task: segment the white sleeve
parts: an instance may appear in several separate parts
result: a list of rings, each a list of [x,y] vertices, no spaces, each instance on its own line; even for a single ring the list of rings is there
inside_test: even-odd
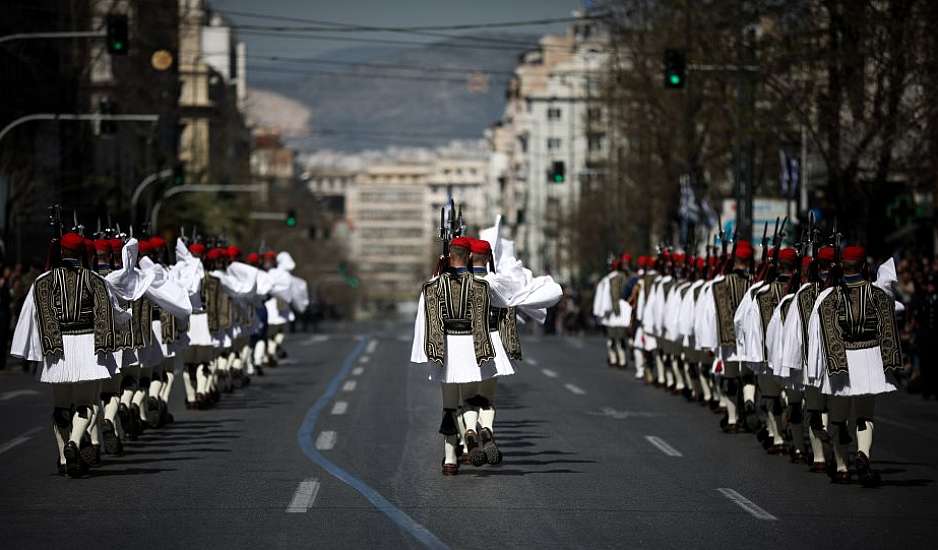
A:
[[[781,304],[785,302],[781,302],[774,310],[766,331],[765,340],[765,347],[768,351],[768,357],[765,358],[771,369],[775,370],[776,366],[781,367],[781,327],[782,323],[781,318]]]
[[[188,292],[181,286],[169,278],[168,273],[162,266],[155,264],[147,258],[143,258],[140,263],[141,269],[154,275],[153,281],[148,287],[145,293],[146,297],[155,303],[162,309],[179,319],[184,319],[190,316],[192,311],[192,304]]]
[[[818,306],[826,296],[831,292],[829,288],[819,295],[813,307],[809,322],[808,331],[808,356],[806,377],[811,381],[816,380],[820,377],[821,369],[825,368],[826,362],[825,351],[822,339],[822,335],[818,310]]]
[[[425,363],[429,361],[425,351],[425,323],[426,319],[425,314],[425,302],[423,292],[419,296],[414,328],[414,336],[412,344],[412,350],[410,360],[413,363]]]
[[[695,343],[699,349],[703,349],[716,351],[719,346],[716,317],[715,303],[711,285],[702,293],[699,306],[695,312]]]
[[[804,358],[802,325],[799,305],[797,301],[798,294],[796,294],[783,327],[781,360],[782,362],[781,366],[785,369],[794,370],[802,370]]]
[[[41,361],[43,357],[38,326],[38,315],[35,307],[34,286],[31,286],[26,296],[20,313],[17,322],[11,343],[10,354],[15,357],[19,357],[29,361]]]
[[[154,280],[155,274],[149,271],[144,271],[135,267],[137,263],[138,243],[136,239],[130,239],[124,246],[122,250],[122,267],[109,273],[104,279],[110,293],[114,296],[128,302],[140,300]]]

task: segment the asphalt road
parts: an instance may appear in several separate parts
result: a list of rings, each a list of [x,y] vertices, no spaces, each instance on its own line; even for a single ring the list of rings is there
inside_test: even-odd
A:
[[[129,444],[126,457],[109,458],[86,479],[66,479],[55,474],[48,389],[17,371],[0,371],[0,521],[3,548],[92,548],[399,548],[403,547],[510,548],[931,548],[938,533],[938,403],[896,393],[878,404],[873,461],[885,481],[879,489],[831,485],[825,476],[807,473],[807,467],[766,455],[752,435],[722,435],[715,415],[605,366],[603,342],[597,338],[530,337],[524,340],[526,359],[516,375],[499,383],[496,435],[506,458],[501,466],[462,466],[459,477],[441,477],[440,389],[426,380],[424,368],[408,365],[411,332],[405,324],[333,326],[326,335],[293,334],[286,342],[291,359],[209,411],[184,411],[181,380],[174,393],[176,423]]]

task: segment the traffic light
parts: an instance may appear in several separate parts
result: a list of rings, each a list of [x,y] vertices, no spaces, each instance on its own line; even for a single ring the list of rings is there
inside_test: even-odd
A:
[[[297,227],[297,218],[295,210],[291,209],[292,210],[288,210],[285,220],[285,224],[289,227]]]
[[[183,163],[177,163],[173,166],[172,175],[172,184],[176,186],[181,186],[185,184],[185,169]]]
[[[553,161],[551,167],[548,172],[548,181],[551,183],[565,183],[565,163],[562,161]]]
[[[108,53],[114,55],[126,55],[129,49],[128,32],[128,19],[126,15],[122,14],[110,14],[106,16],[106,45]]]
[[[682,89],[685,87],[686,73],[686,53],[684,50],[670,49],[666,49],[664,56],[664,87],[670,89]]]
[[[108,97],[104,97],[99,100],[98,108],[99,114],[106,115],[110,115],[114,114],[114,104]],[[112,120],[105,120],[103,119],[99,121],[99,132],[103,135],[113,135],[116,131],[116,123]]]

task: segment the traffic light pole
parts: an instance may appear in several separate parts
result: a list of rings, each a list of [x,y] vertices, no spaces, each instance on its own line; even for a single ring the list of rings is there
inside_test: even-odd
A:
[[[168,189],[154,205],[151,217],[151,230],[158,231],[158,224],[159,216],[163,203],[168,199],[176,195],[184,193],[217,193],[221,192],[232,193],[257,193],[265,191],[267,186],[263,184],[233,185],[217,185],[189,184]]]
[[[149,175],[140,182],[135,189],[132,195],[131,202],[131,216],[132,224],[136,224],[137,212],[137,205],[140,197],[147,187],[151,185],[152,183],[166,179],[173,175],[173,169],[165,169],[163,170]]]
[[[106,38],[106,31],[83,31],[61,32],[23,33],[0,36],[0,43],[2,43],[19,40],[38,39],[78,38]]]
[[[0,142],[4,136],[16,127],[30,121],[58,121],[62,120],[75,121],[104,121],[127,122],[157,122],[159,119],[159,115],[153,114],[124,114],[120,115],[96,113],[82,114],[40,113],[23,116],[14,120],[0,130]]]

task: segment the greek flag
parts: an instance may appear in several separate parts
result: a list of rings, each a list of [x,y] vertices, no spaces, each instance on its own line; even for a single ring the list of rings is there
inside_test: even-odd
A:
[[[684,220],[695,224],[699,222],[700,216],[700,208],[697,202],[691,183],[689,175],[682,175],[680,181],[680,199],[679,216]]]
[[[800,161],[797,157],[791,156],[782,149],[779,150],[780,168],[780,188],[782,196],[787,197],[792,197],[796,195],[798,191],[800,180]]]

